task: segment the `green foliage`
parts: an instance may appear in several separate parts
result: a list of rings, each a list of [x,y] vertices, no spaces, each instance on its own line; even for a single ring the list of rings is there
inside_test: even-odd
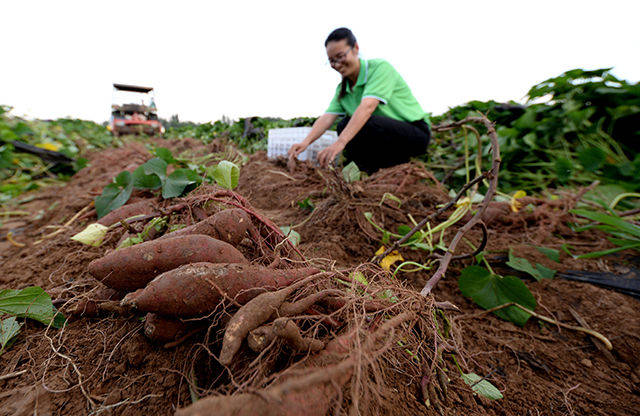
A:
[[[227,161],[221,161],[218,165],[212,168],[210,172],[212,176],[218,185],[224,188],[229,190],[233,189],[238,186],[239,178],[239,167],[235,164],[231,162]]]
[[[313,203],[310,199],[310,197],[306,197],[304,200],[300,201],[297,202],[298,207],[303,210],[308,211],[312,211],[315,209],[315,205]]]
[[[134,188],[134,181],[131,173],[127,171],[123,171],[117,175],[113,182],[105,187],[101,195],[96,197],[94,201],[98,219],[101,218],[111,211],[120,207],[127,202]]]
[[[202,141],[209,144],[213,139],[220,137],[228,139],[236,144],[242,151],[253,152],[259,150],[266,150],[267,146],[267,138],[268,130],[276,128],[312,126],[316,119],[304,117],[287,120],[279,118],[268,118],[253,117],[249,118],[244,118],[234,121],[224,118],[218,121],[201,124],[191,123],[169,123],[164,125],[168,128],[165,136],[175,138],[191,137]]]
[[[289,240],[293,246],[298,246],[300,242],[301,238],[300,234],[288,226],[281,226],[280,228],[287,240]]]
[[[560,261],[560,254],[558,250],[553,249],[545,247],[536,247],[537,250],[544,254],[551,260],[559,263]]]
[[[17,322],[17,318],[28,318],[36,320],[46,325],[50,325],[55,328],[61,328],[66,322],[65,318],[53,305],[50,297],[42,288],[33,286],[20,290],[14,290],[8,289],[0,290],[0,314],[10,315],[0,320],[0,355],[12,344],[22,325],[21,323]]]
[[[16,335],[18,334],[22,324],[18,323],[16,317],[12,316],[1,320],[0,323],[0,355],[4,352],[5,348],[10,347]]]
[[[164,231],[167,227],[167,217],[157,217],[154,218],[146,224],[142,232],[136,234],[125,239],[117,248],[118,249],[128,247],[147,241],[151,238],[150,233],[155,230],[156,232],[160,232]]]
[[[201,183],[202,179],[195,171],[188,169],[176,169],[167,177],[165,182],[162,185],[162,196],[166,199],[177,197],[188,192]]]
[[[104,127],[89,121],[66,119],[59,119],[51,121],[33,120],[26,120],[10,115],[10,107],[0,105],[0,205],[25,192],[38,189],[45,186],[67,180],[71,174],[80,170],[87,165],[87,160],[80,155],[89,150],[104,148],[115,144],[110,134]],[[34,146],[61,153],[75,160],[71,165],[46,163],[35,155],[15,151],[11,141],[19,141]]]
[[[11,316],[28,318],[36,320],[46,325],[50,325],[56,328],[61,328],[65,322],[65,318],[52,304],[50,296],[40,287],[34,286],[19,290],[5,289],[0,291],[0,312]]]
[[[460,375],[464,382],[472,388],[473,392],[491,400],[496,400],[504,398],[502,394],[493,384],[491,384],[488,380],[484,379],[475,373],[470,373],[464,374]]]
[[[134,170],[133,174],[126,171],[119,173],[112,183],[104,188],[102,194],[95,199],[96,210],[99,218],[123,205],[128,201],[133,189],[148,189],[152,190],[160,188],[163,198],[167,199],[176,197],[186,194],[202,183],[202,178],[195,170],[184,168],[177,168],[167,176],[168,160],[172,161],[172,163],[179,164],[167,148],[159,148],[154,151],[159,157],[152,158]],[[230,162],[225,162],[234,166],[237,172],[229,173],[229,180],[237,186],[239,168]],[[220,170],[225,171],[224,167]],[[220,166],[221,162],[216,168]]]
[[[512,248],[509,251],[509,261],[506,262],[506,264],[515,269],[519,271],[525,272],[532,276],[538,281],[545,279],[552,279],[557,271],[548,268],[537,262],[534,268],[527,259],[514,256]]]
[[[608,240],[618,247],[610,249],[573,256],[580,259],[601,257],[602,256],[615,253],[623,250],[632,249],[640,250],[640,226],[628,221],[626,221],[617,215],[612,210],[609,214],[585,209],[576,209],[571,211],[575,215],[586,218],[594,222],[585,226],[577,228],[577,231],[582,231],[587,229],[594,228],[601,230],[609,234]]]
[[[485,309],[489,309],[509,303],[514,302],[533,310],[536,306],[536,301],[527,287],[521,280],[514,276],[501,276],[490,272],[485,268],[478,266],[469,266],[462,270],[461,274],[458,281],[460,289],[464,296],[471,298],[475,303]],[[514,306],[510,306],[493,312],[501,318],[512,322],[523,327],[531,315]]]
[[[348,164],[342,169],[342,175],[345,181],[345,182],[349,183],[361,180],[361,172],[356,163],[352,161]]]
[[[603,183],[621,184],[626,190],[639,190],[640,184],[634,179],[640,176],[640,131],[637,127],[640,122],[640,83],[632,84],[614,77],[608,68],[590,71],[575,69],[544,81],[529,90],[527,104],[472,101],[452,109],[442,116],[432,118],[434,123],[459,120],[482,112],[495,122],[502,158],[500,184],[505,193],[523,189],[530,193],[543,190],[548,187],[586,185],[599,178]],[[477,150],[476,140],[470,135],[465,138],[464,132],[453,136],[448,132],[434,135],[435,148],[429,149],[430,165],[441,179],[447,174],[435,167],[450,166],[454,185],[466,182],[466,169],[454,170],[466,156],[471,164]],[[485,155],[489,154],[489,141],[481,127],[482,143],[481,153]],[[483,168],[488,169],[490,161],[484,157]],[[465,155],[465,139],[469,144],[469,152]]]

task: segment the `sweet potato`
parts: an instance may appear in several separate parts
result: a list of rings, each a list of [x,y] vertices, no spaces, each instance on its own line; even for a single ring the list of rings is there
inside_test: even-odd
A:
[[[135,203],[125,205],[108,213],[96,222],[105,226],[110,226],[122,220],[138,215],[150,215],[155,212],[155,208],[151,202],[147,200],[143,200]]]
[[[242,342],[250,332],[270,319],[278,310],[288,296],[308,279],[305,279],[297,283],[276,291],[262,293],[249,301],[236,312],[227,325],[223,339],[222,349],[220,353],[219,362],[224,365],[228,365],[232,362],[233,357],[240,348]]]
[[[237,246],[249,232],[255,236],[255,230],[248,214],[244,210],[237,208],[220,211],[204,220],[192,225],[167,234],[160,238],[167,238],[180,235],[201,234],[210,236]]]
[[[251,331],[247,337],[247,345],[255,352],[260,353],[276,338],[282,339],[295,351],[305,352],[312,351],[321,351],[324,347],[324,342],[310,337],[303,337],[298,326],[293,321],[288,318],[278,318],[271,324],[259,327]]]
[[[319,271],[314,268],[303,268],[287,270],[274,270],[259,266],[244,264],[215,264],[203,262],[186,265],[159,275],[144,288],[128,294],[122,301],[122,305],[137,309],[144,312],[154,312],[165,316],[184,317],[198,316],[210,313],[216,309],[223,296],[235,299],[238,303],[243,304],[264,292],[265,288],[273,289],[287,286],[298,279],[312,275]]]
[[[153,341],[163,343],[174,341],[188,333],[192,329],[196,326],[191,322],[184,322],[178,319],[163,317],[153,313],[148,313],[145,318],[144,329],[144,333],[146,337]]]
[[[111,252],[103,257],[90,262],[88,270],[92,276],[106,285],[117,290],[130,291],[141,288],[158,275],[181,265],[199,262],[222,263],[248,263],[246,259],[239,251],[229,244],[205,235],[187,235],[163,239],[158,239],[142,243]]]

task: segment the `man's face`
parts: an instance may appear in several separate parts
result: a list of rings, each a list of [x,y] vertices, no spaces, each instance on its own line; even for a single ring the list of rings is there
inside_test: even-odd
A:
[[[327,44],[326,49],[329,62],[333,68],[337,71],[344,77],[348,77],[354,74],[357,69],[358,57],[358,48],[357,44],[352,47],[348,46],[346,39],[338,41],[332,41]]]

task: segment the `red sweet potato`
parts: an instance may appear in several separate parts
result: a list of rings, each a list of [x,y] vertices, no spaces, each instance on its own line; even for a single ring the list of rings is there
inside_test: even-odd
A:
[[[215,264],[202,262],[183,266],[159,275],[144,288],[128,294],[122,301],[122,305],[134,308],[144,312],[152,312],[167,316],[184,317],[204,315],[214,311],[224,296],[234,299],[242,305],[263,292],[265,288],[272,289],[284,287],[301,278],[318,273],[316,268],[304,268],[285,270],[275,270],[260,266],[244,264]]]
[[[110,226],[122,220],[138,215],[150,215],[155,212],[155,208],[151,202],[147,200],[125,205],[108,213],[97,221],[98,223],[106,226]]]
[[[204,220],[192,225],[167,234],[160,238],[166,238],[181,235],[200,234],[207,235],[220,240],[231,244],[237,246],[249,232],[253,234],[255,233],[250,217],[244,210],[237,208],[220,211]]]
[[[148,313],[145,318],[144,329],[144,333],[146,337],[153,341],[163,343],[174,341],[188,333],[192,329],[195,327],[194,322],[184,322],[178,319],[163,317],[153,313]]]
[[[92,276],[106,285],[117,290],[130,291],[141,288],[160,274],[185,264],[200,262],[221,263],[247,263],[246,258],[236,249],[228,243],[203,235],[188,235],[162,239],[158,239],[142,243],[111,252],[103,257],[92,261],[89,265],[89,272]]]

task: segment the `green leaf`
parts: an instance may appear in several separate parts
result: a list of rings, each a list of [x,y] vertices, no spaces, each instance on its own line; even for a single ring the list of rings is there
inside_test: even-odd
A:
[[[464,382],[471,387],[474,393],[478,394],[486,398],[491,400],[495,400],[502,399],[503,397],[502,393],[492,384],[487,380],[474,373],[470,373],[466,374],[462,374],[461,376]]]
[[[167,166],[169,164],[176,164],[177,161],[173,156],[170,150],[166,148],[162,147],[159,147],[155,149],[154,154],[159,158],[166,162]]]
[[[223,188],[231,190],[238,186],[239,178],[239,167],[235,164],[229,161],[223,160],[211,171],[212,175],[217,184]]]
[[[6,289],[0,291],[0,312],[19,317],[24,317],[36,320],[46,325],[50,324],[59,329],[64,323],[64,316],[56,310],[52,303],[49,295],[40,287],[34,286],[19,290]]]
[[[177,169],[168,176],[162,187],[162,196],[166,199],[176,197],[181,195],[187,191],[189,186],[194,184],[198,184],[201,182],[201,178],[195,171],[188,169]]]
[[[640,227],[623,220],[619,217],[607,214],[581,209],[575,209],[570,211],[576,215],[614,227],[623,232],[635,237],[640,238]]]
[[[313,211],[315,207],[313,203],[310,199],[310,197],[308,197],[301,201],[298,201],[297,203],[298,207],[303,210]]]
[[[342,175],[346,183],[350,183],[361,180],[361,172],[356,163],[352,161],[342,169]]]
[[[12,316],[4,319],[0,322],[0,356],[4,351],[6,347],[11,345],[10,343],[12,340],[18,333],[22,325],[23,324],[18,323],[16,317]]]
[[[160,158],[152,158],[142,165],[143,171],[145,175],[155,175],[159,178],[161,183],[164,183],[167,177],[166,172],[168,166],[167,162]]]
[[[382,205],[386,199],[387,199],[391,200],[395,202],[400,206],[402,205],[402,201],[397,197],[394,195],[390,193],[386,192],[387,193],[384,193],[379,204],[380,205]]]
[[[289,240],[293,246],[298,246],[301,239],[301,238],[300,234],[288,226],[281,226],[280,228],[287,240]]]
[[[94,203],[96,210],[98,219],[115,209],[120,207],[126,203],[132,193],[133,187],[133,182],[131,173],[127,171],[124,171],[116,176],[115,181],[104,188],[102,194],[94,199]]]
[[[522,139],[528,146],[532,148],[536,148],[536,139],[537,137],[535,133],[533,132],[529,132],[531,133],[526,134]]]
[[[585,149],[578,153],[578,158],[580,162],[584,169],[590,172],[593,172],[599,169],[604,163],[606,159],[606,153],[601,148],[595,147],[591,147]]]
[[[515,276],[501,276],[492,274],[485,268],[478,266],[469,266],[462,270],[458,283],[460,289],[464,296],[470,297],[473,301],[483,308],[488,309],[502,305],[506,303],[514,302],[532,310],[536,308],[536,300],[523,282]],[[524,326],[531,315],[514,306],[509,307],[495,311],[494,313],[501,318],[515,323],[520,326]]]
[[[89,225],[82,231],[78,233],[71,237],[72,240],[80,242],[87,245],[96,247],[100,246],[109,228],[101,224],[97,223],[94,223]]]
[[[140,234],[136,234],[136,235],[128,237],[123,241],[122,242],[116,249],[117,250],[135,245],[144,242],[143,238],[138,235]]]
[[[629,249],[640,249],[640,242],[634,242],[636,243],[631,243],[618,247],[610,249],[594,252],[584,254],[572,257],[578,259],[586,259],[595,258],[615,253],[621,251]]]
[[[554,164],[555,170],[558,180],[562,183],[566,183],[571,176],[572,172],[572,162],[565,158],[558,158]]]
[[[550,248],[544,247],[540,247],[536,246],[536,249],[547,256],[550,260],[560,263],[560,252],[557,250]]]
[[[80,157],[80,158],[75,159],[73,163],[73,169],[76,173],[77,172],[84,168],[88,165],[88,159]]]
[[[550,279],[554,277],[556,271],[551,269],[547,268],[539,263],[536,263],[535,269],[528,260],[523,258],[517,257],[513,255],[513,251],[511,248],[509,251],[509,261],[506,262],[506,264],[515,269],[524,272],[528,273],[538,281],[542,279]]]
[[[349,274],[349,277],[353,280],[361,283],[364,285],[369,285],[369,284],[366,278],[362,272],[358,271],[354,271]]]
[[[133,173],[132,176],[133,180],[134,188],[141,189],[156,189],[160,188],[162,184],[160,178],[155,174],[146,174],[144,170],[144,166],[140,165]]]
[[[403,236],[405,235],[412,230],[412,228],[406,225],[401,225],[399,226],[398,227],[398,234],[402,235]]]

